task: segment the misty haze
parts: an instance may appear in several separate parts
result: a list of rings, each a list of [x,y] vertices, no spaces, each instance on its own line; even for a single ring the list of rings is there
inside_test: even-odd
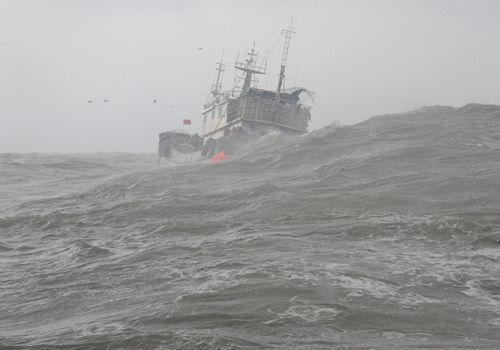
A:
[[[0,349],[500,349],[500,88],[500,2],[483,0],[350,0],[254,0],[150,0],[146,1],[48,0],[0,0]]]

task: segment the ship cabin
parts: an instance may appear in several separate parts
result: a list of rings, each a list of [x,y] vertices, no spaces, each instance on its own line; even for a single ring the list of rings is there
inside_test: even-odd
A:
[[[310,120],[310,107],[301,103],[299,97],[300,93],[306,90],[300,88],[290,89],[280,93],[272,91],[254,88],[249,88],[248,90],[237,97],[232,97],[228,94],[222,96],[218,99],[206,105],[202,113],[203,133],[204,138],[212,138],[216,139],[223,136],[233,129],[238,128],[243,128],[251,132],[258,132],[258,130],[274,128],[282,132],[294,134],[301,134],[307,132],[307,128]]]
[[[301,134],[306,132],[310,119],[310,108],[300,102],[299,95],[303,92],[310,94],[306,89],[300,88],[285,89],[284,84],[286,63],[291,37],[294,32],[290,23],[290,28],[281,32],[285,34],[285,39],[277,88],[275,91],[259,89],[252,86],[256,76],[266,74],[267,60],[261,65],[257,65],[257,54],[255,50],[255,44],[247,54],[246,59],[235,63],[234,68],[241,73],[238,81],[242,83],[241,87],[235,87],[231,92],[221,93],[221,81],[224,63],[218,62],[216,78],[211,90],[211,101],[205,105],[202,113],[203,137],[217,139],[231,133],[232,129],[242,130],[251,134],[262,134],[274,130],[291,134]]]

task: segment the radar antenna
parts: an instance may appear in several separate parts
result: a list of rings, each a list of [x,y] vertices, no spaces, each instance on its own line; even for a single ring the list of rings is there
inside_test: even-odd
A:
[[[235,68],[244,72],[245,73],[244,82],[242,88],[241,94],[246,93],[250,88],[251,83],[253,74],[265,74],[266,68],[261,66],[256,66],[257,58],[257,54],[255,51],[255,41],[251,50],[247,54],[247,58],[243,61],[235,63]]]
[[[285,75],[285,71],[288,54],[292,35],[296,33],[293,30],[293,16],[292,18],[288,29],[283,29],[281,34],[285,34],[285,39],[283,48],[279,78],[277,90],[276,97],[279,102],[280,99],[280,94],[282,90],[284,83]]]

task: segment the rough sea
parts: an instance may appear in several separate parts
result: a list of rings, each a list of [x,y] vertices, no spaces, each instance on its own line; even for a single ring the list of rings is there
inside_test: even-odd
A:
[[[406,113],[380,116],[352,126],[326,128],[293,139],[271,134],[245,147],[225,162],[157,166],[155,154],[0,154],[0,349],[500,349],[500,106],[470,104],[460,108],[429,107]]]

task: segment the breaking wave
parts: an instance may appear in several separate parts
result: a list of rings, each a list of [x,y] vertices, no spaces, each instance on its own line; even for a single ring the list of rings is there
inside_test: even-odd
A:
[[[11,348],[116,348],[185,349],[322,348],[498,348],[500,344],[499,272],[500,218],[500,106],[471,104],[460,108],[437,106],[400,114],[377,116],[357,125],[342,127],[330,126],[293,139],[277,134],[268,135],[237,151],[228,162],[156,167],[156,155],[112,154],[0,154],[0,297],[0,346]]]

